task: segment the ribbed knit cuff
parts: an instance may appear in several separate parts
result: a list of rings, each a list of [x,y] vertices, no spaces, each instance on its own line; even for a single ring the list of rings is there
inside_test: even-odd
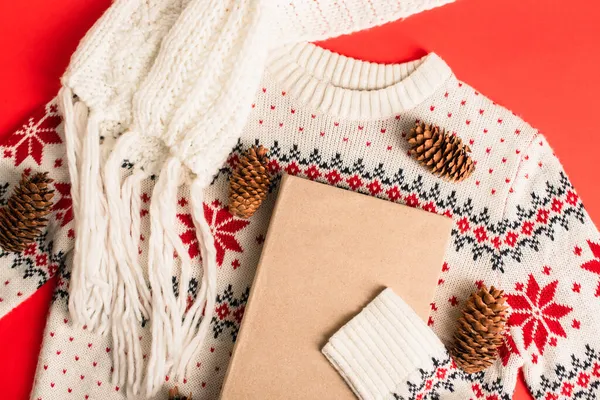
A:
[[[386,289],[355,317],[332,336],[322,350],[324,354],[360,399],[383,399],[392,398],[392,394],[405,391],[400,388],[413,376],[417,377],[419,369],[429,369],[433,357],[443,357],[446,353],[444,346],[437,337],[404,301],[390,289]]]

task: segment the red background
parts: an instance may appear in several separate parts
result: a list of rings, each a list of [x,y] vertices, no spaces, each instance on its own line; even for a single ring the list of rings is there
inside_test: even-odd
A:
[[[375,29],[322,43],[325,47],[343,54],[371,61],[398,62],[413,59],[431,51],[438,53],[452,66],[457,76],[498,102],[510,108],[547,135],[595,221],[600,221],[600,196],[594,164],[600,139],[594,117],[598,115],[600,84],[600,54],[597,49],[600,38],[600,4],[587,0],[459,0],[453,4]],[[110,0],[44,0],[10,1],[0,0],[0,135],[9,133],[37,106],[44,104],[56,94],[59,87],[59,78],[79,40],[93,23],[110,4]],[[27,400],[32,384],[49,301],[54,282],[51,281],[18,308],[0,321],[0,385],[3,400]],[[514,399],[529,399],[524,386],[519,383]]]

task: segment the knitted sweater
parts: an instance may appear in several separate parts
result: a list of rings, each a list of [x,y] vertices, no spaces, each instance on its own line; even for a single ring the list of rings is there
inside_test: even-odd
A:
[[[593,398],[600,394],[600,236],[544,136],[515,115],[458,80],[444,61],[433,53],[420,60],[397,65],[380,65],[353,60],[307,44],[291,46],[272,53],[239,141],[204,193],[200,212],[214,238],[215,258],[218,268],[216,297],[207,340],[179,384],[184,393],[193,392],[194,398],[216,398],[235,342],[276,195],[278,179],[263,206],[248,220],[237,219],[227,211],[228,178],[241,153],[255,143],[270,148],[270,171],[277,177],[284,172],[449,216],[455,222],[427,324],[445,345],[450,343],[461,303],[482,283],[505,289],[511,310],[502,358],[484,373],[466,375],[457,370],[445,353],[422,327],[408,330],[387,344],[395,349],[404,336],[418,348],[438,350],[415,355],[411,371],[402,372],[403,364],[381,378],[385,386],[376,386],[380,398],[434,398],[510,399],[520,366],[536,399]],[[92,334],[86,326],[73,326],[67,305],[73,231],[63,128],[52,101],[5,142],[2,161],[4,168],[1,197],[4,202],[22,171],[51,170],[58,196],[49,230],[21,255],[2,253],[3,274],[9,277],[0,294],[2,311],[6,312],[54,273],[60,274],[47,325],[32,398],[45,400],[61,398],[124,399],[123,385],[111,381],[112,353],[118,351],[111,336]],[[431,122],[459,135],[472,149],[477,168],[470,178],[457,184],[436,179],[410,157],[404,136],[417,120]],[[177,240],[191,260],[192,270],[188,282],[182,282],[179,268],[166,277],[177,295],[177,303],[192,304],[200,291],[202,244],[195,233],[189,188],[183,185],[177,194]],[[152,176],[142,181],[138,198],[141,220],[139,253],[144,266],[149,253],[148,245],[150,194],[157,180]],[[149,323],[143,322],[138,339],[145,363],[151,350]],[[165,376],[157,399],[164,398],[175,377]],[[119,165],[124,172],[134,167],[129,161]],[[404,353],[390,350],[390,359]],[[175,260],[178,267],[183,257],[179,254]]]
[[[260,83],[269,50],[288,43],[326,38],[377,25],[446,3],[452,0],[404,0],[393,2],[385,0],[297,0],[283,3],[269,0],[117,0],[82,40],[63,78],[58,103],[64,122],[66,161],[69,170],[76,235],[69,292],[69,311],[73,323],[99,333],[110,334],[118,351],[113,354],[115,380],[131,393],[154,395],[162,383],[163,375],[173,375],[179,379],[186,375],[205,340],[217,296],[218,250],[213,244],[214,233],[203,217],[204,191],[236,142],[251,111],[248,107]],[[204,264],[198,295],[190,306],[179,298],[169,283],[169,275],[181,268],[182,292],[186,292],[192,272],[192,263],[176,236],[177,191],[180,184],[188,185],[190,192],[191,214]],[[149,253],[144,264],[140,264],[140,197],[143,179],[157,177],[148,211],[151,228],[146,232]],[[151,345],[147,365],[143,364],[139,325],[148,319],[152,321]],[[122,163],[133,163],[133,168],[126,174],[121,173]],[[174,263],[173,252],[180,257],[181,265]]]

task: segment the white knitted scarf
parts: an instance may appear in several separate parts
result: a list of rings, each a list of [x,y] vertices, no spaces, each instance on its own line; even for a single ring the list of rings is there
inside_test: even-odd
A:
[[[73,267],[70,284],[69,310],[74,322],[102,334],[110,334],[113,341],[113,383],[126,387],[129,396],[151,396],[157,392],[167,375],[183,380],[187,368],[202,349],[215,306],[217,270],[215,245],[211,230],[203,215],[203,190],[224,162],[244,126],[253,97],[261,79],[270,49],[289,43],[327,38],[382,24],[453,0],[323,0],[297,0],[281,3],[270,0],[117,0],[82,40],[62,81],[59,101],[64,123],[76,232]],[[201,249],[203,271],[200,289],[193,304],[189,306],[184,295],[176,296],[171,279],[176,268],[174,252],[180,260],[179,293],[186,293],[193,273],[191,260],[175,230],[177,191],[181,184],[189,184],[193,219]],[[147,177],[157,177],[149,212],[151,229],[147,265],[142,265],[138,257],[140,237],[140,184]],[[144,320],[151,320],[152,344],[149,359],[144,366],[139,335]],[[134,164],[132,171],[124,175],[122,166],[125,160]]]

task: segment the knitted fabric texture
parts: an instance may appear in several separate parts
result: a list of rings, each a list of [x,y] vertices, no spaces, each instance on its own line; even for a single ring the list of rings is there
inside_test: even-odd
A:
[[[76,233],[70,287],[69,310],[74,324],[110,336],[117,351],[113,352],[113,381],[122,386],[132,395],[155,395],[167,374],[181,381],[203,347],[217,296],[217,268],[218,250],[213,243],[214,233],[203,217],[203,192],[225,161],[230,150],[235,144],[251,111],[248,107],[260,82],[270,49],[307,39],[322,39],[377,25],[443,4],[449,0],[388,1],[294,1],[281,4],[265,0],[118,0],[84,38],[62,80],[63,86],[58,97],[58,105],[64,118],[64,131]],[[192,305],[176,295],[169,278],[176,269],[180,270],[183,293],[192,275],[191,260],[177,236],[176,227],[177,191],[182,183],[190,187],[191,216],[204,263],[199,291]],[[143,180],[157,177],[149,210],[150,228],[147,238],[151,254],[142,264],[138,253],[141,240],[140,196]],[[148,319],[152,328],[152,347],[145,368],[139,336],[142,324]],[[134,167],[125,172],[120,169],[125,162]],[[176,266],[173,253],[181,260]]]
[[[432,359],[448,358],[444,346],[439,339],[403,300],[390,289],[386,289],[373,300],[369,305],[331,337],[322,352],[339,372],[360,400],[370,400],[391,398],[392,393],[399,398],[409,398],[410,392],[401,389],[402,383],[420,378],[418,369],[430,364]],[[472,392],[461,390],[456,398],[468,399]]]
[[[215,302],[205,341],[180,383],[172,373],[164,374],[157,395],[141,398],[164,399],[176,383],[181,391],[202,399],[217,399],[240,326],[276,196],[279,178],[283,172],[452,217],[454,225],[427,324],[445,345],[451,345],[462,303],[482,284],[505,290],[510,311],[501,358],[484,373],[465,375],[445,355],[433,356],[404,382],[397,381],[409,394],[405,398],[511,399],[520,366],[535,399],[594,398],[600,394],[600,319],[600,236],[544,136],[511,112],[455,78],[448,66],[434,53],[412,62],[387,66],[353,60],[310,45],[295,45],[270,56],[268,67],[250,105],[250,115],[223,167],[202,194],[201,214],[212,234],[218,271]],[[74,324],[67,306],[75,266],[72,260],[75,234],[68,174],[65,129],[52,102],[30,118],[4,145],[1,157],[0,202],[5,201],[25,170],[50,172],[56,191],[56,201],[47,231],[22,254],[2,253],[0,259],[4,283],[0,284],[0,313],[5,314],[56,273],[59,284],[49,314],[32,399],[57,400],[66,398],[127,399],[127,385],[111,380],[114,354],[121,352],[111,335],[98,336],[85,326]],[[405,138],[416,120],[428,121],[458,134],[470,147],[477,166],[472,176],[461,183],[448,183],[433,176],[408,154],[409,146]],[[269,169],[273,176],[273,191],[249,220],[236,219],[227,209],[230,175],[244,151],[254,144],[269,147]],[[176,239],[191,261],[191,275],[186,285],[182,281],[181,256],[175,258],[173,271],[163,271],[177,300],[193,305],[200,293],[205,258],[194,221],[190,187],[182,185],[176,195]],[[153,253],[150,248],[152,193],[158,181],[151,177],[141,181],[139,196],[139,265],[146,266]],[[152,321],[141,321],[138,340],[144,369],[154,348]],[[122,173],[131,173],[132,163],[125,161],[120,166]],[[470,390],[475,394],[460,398],[463,390]]]

